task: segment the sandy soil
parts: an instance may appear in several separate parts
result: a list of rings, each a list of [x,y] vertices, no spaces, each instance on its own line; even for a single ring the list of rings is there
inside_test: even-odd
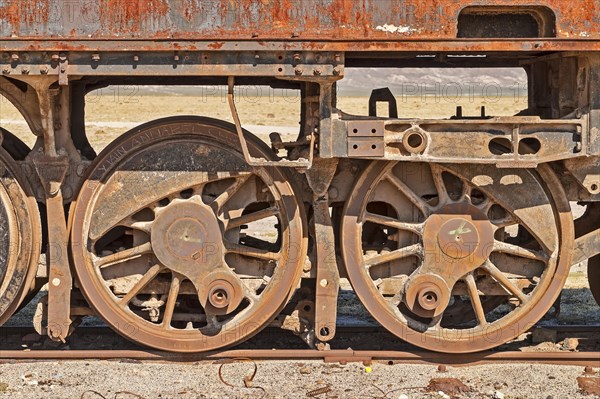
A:
[[[438,373],[436,365],[373,364],[369,373],[362,364],[352,363],[345,366],[312,361],[298,362],[275,361],[259,362],[252,388],[244,388],[243,377],[252,373],[254,365],[247,363],[226,364],[222,369],[223,378],[231,387],[221,382],[218,376],[219,365],[208,363],[181,364],[140,363],[109,361],[75,361],[71,362],[43,362],[19,364],[4,364],[0,370],[0,397],[15,399],[52,398],[61,399],[96,399],[247,398],[308,398],[308,392],[327,387],[324,394],[313,396],[319,398],[348,398],[365,399],[382,398],[415,399],[419,398],[440,399],[450,397],[425,390],[432,378],[459,378],[470,390],[460,398],[549,399],[575,399],[592,398],[579,392],[576,378],[582,374],[582,367],[514,364],[508,365],[490,365],[458,368],[450,367],[447,373]]]

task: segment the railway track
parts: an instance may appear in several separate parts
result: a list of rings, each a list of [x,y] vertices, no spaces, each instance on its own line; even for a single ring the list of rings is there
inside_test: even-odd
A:
[[[535,327],[556,332],[558,340],[567,337],[576,338],[582,343],[580,351],[534,351],[527,340],[511,342],[498,350],[463,354],[439,353],[421,350],[398,340],[379,326],[360,326],[339,327],[337,339],[332,342],[332,349],[326,350],[307,349],[292,333],[274,328],[267,328],[259,335],[232,349],[190,354],[168,352],[146,349],[125,340],[107,327],[79,327],[66,345],[48,347],[49,341],[40,336],[38,341],[32,339],[34,332],[31,327],[0,327],[0,334],[3,342],[0,346],[0,360],[5,361],[76,360],[82,359],[181,362],[214,361],[230,361],[238,359],[269,360],[319,360],[342,363],[355,362],[369,363],[380,362],[390,364],[405,363],[420,364],[424,363],[462,366],[478,364],[515,362],[600,367],[600,340],[594,337],[600,336],[600,325],[548,325]],[[377,341],[391,349],[369,348],[368,337],[376,337]]]

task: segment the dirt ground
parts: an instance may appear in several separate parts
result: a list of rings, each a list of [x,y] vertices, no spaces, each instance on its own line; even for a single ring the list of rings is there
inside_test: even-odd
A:
[[[579,392],[576,379],[583,371],[582,367],[510,364],[450,368],[448,373],[438,373],[436,365],[387,365],[376,362],[370,370],[359,364],[338,365],[319,362],[273,361],[259,362],[253,389],[243,387],[243,377],[253,370],[250,363],[229,364],[223,367],[224,377],[234,388],[218,380],[218,365],[207,362],[191,364],[175,364],[108,361],[36,362],[17,363],[9,361],[0,363],[0,398],[80,398],[84,399],[183,398],[302,398],[311,393],[318,398],[446,398],[441,393],[425,391],[430,379],[437,377],[457,377],[472,390],[460,396],[467,398],[494,398],[517,399],[532,398],[553,399],[590,397]],[[143,95],[130,86],[105,89],[89,97],[86,111],[87,131],[93,147],[99,151],[120,134],[144,122],[166,116],[195,114],[231,120],[225,96],[203,93],[197,96],[157,95]],[[293,136],[298,127],[299,96],[267,92],[258,94],[249,91],[238,94],[238,105],[243,125],[263,139],[273,130]],[[497,98],[451,99],[431,96],[402,99],[399,103],[400,116],[433,117],[448,117],[454,114],[457,105],[463,105],[463,115],[480,115],[479,105],[485,105],[488,115],[511,115],[526,107],[526,99],[510,97]],[[599,324],[600,308],[595,303],[589,291],[585,263],[573,267],[563,294],[560,317],[545,321],[552,324]],[[0,98],[0,120],[3,127],[16,134],[31,146],[35,139],[14,107]],[[349,292],[349,284],[344,280],[340,306],[340,318],[353,319],[366,313],[361,305]],[[337,106],[346,112],[366,116],[368,102],[366,97],[341,97]],[[32,304],[14,317],[8,325],[30,325],[33,308]],[[328,387],[319,395],[313,390]]]

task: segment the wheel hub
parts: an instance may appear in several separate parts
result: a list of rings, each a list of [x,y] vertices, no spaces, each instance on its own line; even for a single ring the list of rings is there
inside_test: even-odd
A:
[[[471,204],[453,204],[442,208],[439,212],[430,216],[425,224],[423,237],[424,249],[424,260],[419,272],[408,280],[404,294],[405,302],[411,311],[422,317],[435,317],[441,315],[448,305],[453,287],[457,281],[467,274],[482,265],[489,256],[493,248],[494,239],[493,234],[493,226],[485,214]]]
[[[439,249],[447,256],[454,259],[462,259],[472,254],[479,243],[479,235],[475,226],[467,218],[461,217],[456,217],[444,222],[437,235],[437,241]]]
[[[416,314],[422,317],[435,317],[442,313],[447,306],[451,296],[451,289],[444,279],[434,274],[420,274],[411,279],[410,284],[408,284],[405,293],[405,302],[410,309]]]
[[[204,305],[207,311],[213,314],[220,315],[227,314],[236,309],[240,304],[243,298],[243,290],[241,285],[233,275],[226,271],[216,271],[207,276],[206,281],[209,281],[207,289],[207,301]]]
[[[228,314],[239,306],[243,297],[242,292],[242,284],[237,276],[226,266],[220,228],[215,215],[211,208],[193,199],[184,202],[180,201],[171,204],[159,212],[152,228],[151,237],[152,247],[155,255],[162,264],[188,278],[195,285],[200,303],[207,312],[218,315]]]
[[[151,238],[154,254],[161,263],[173,270],[190,277],[190,270],[200,267],[205,270],[211,270],[223,264],[223,248],[219,226],[213,212],[208,206],[195,202],[187,202],[171,204],[161,211],[153,224]]]

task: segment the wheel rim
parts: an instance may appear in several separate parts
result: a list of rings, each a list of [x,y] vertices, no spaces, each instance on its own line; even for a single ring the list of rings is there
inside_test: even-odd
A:
[[[4,150],[0,149],[0,325],[4,323],[15,311],[27,293],[35,276],[37,263],[40,255],[40,244],[41,230],[39,216],[36,203],[24,179],[18,172],[10,157]]]
[[[364,305],[379,322],[393,333],[409,342],[428,349],[446,352],[471,352],[491,348],[512,339],[532,326],[551,306],[563,285],[568,273],[573,235],[572,218],[562,188],[552,173],[544,167],[538,168],[538,175],[526,170],[498,169],[493,166],[436,165],[376,162],[370,165],[361,175],[345,208],[342,224],[343,255],[350,281]],[[478,322],[453,328],[445,328],[444,313],[456,313],[451,301],[458,293],[470,301]],[[510,297],[515,306],[498,315],[490,314],[486,302],[493,310],[495,298],[479,295],[485,293]]]
[[[237,148],[237,138],[230,124],[205,118],[170,118],[147,124],[123,136],[101,154],[81,191],[74,209],[72,252],[82,290],[90,303],[111,326],[134,341],[160,349],[186,352],[211,350],[236,343],[254,334],[267,324],[284,305],[298,281],[306,243],[303,237],[303,215],[295,199],[293,188],[281,169],[249,168]],[[250,139],[250,147],[255,156],[268,157],[270,153],[254,139]],[[259,236],[257,226],[268,231]]]

